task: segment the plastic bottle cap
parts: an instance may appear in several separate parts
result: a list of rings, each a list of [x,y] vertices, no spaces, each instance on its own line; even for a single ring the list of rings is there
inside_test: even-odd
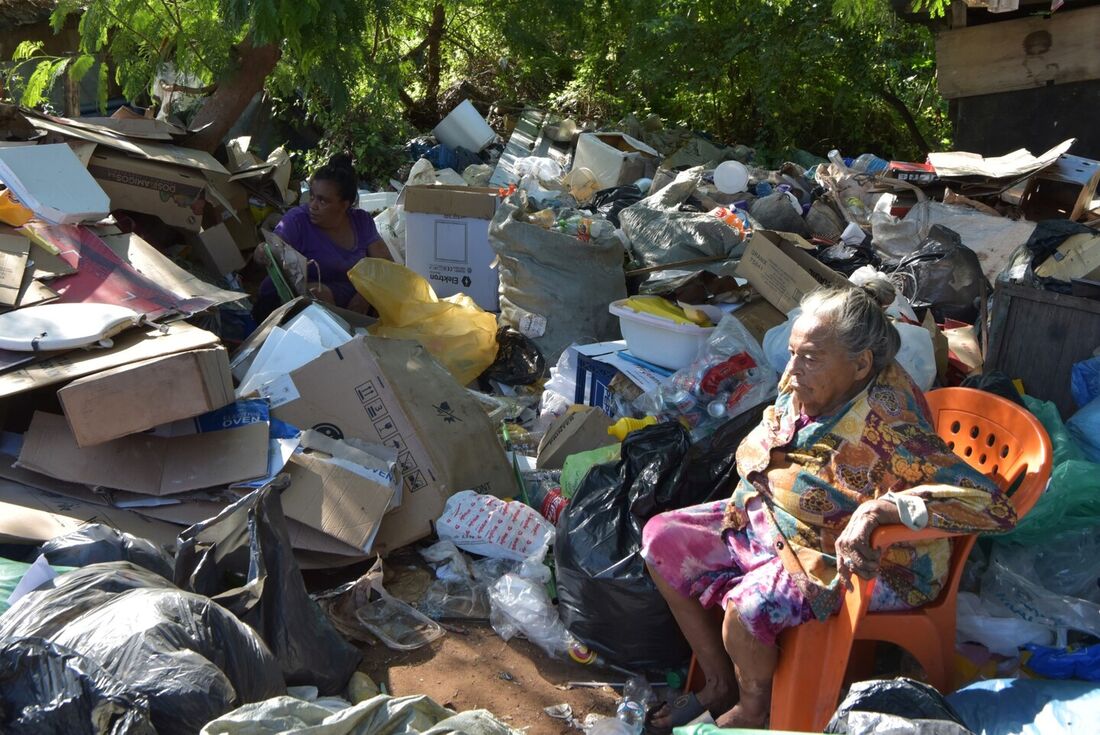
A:
[[[718,165],[714,172],[714,182],[720,192],[727,194],[734,194],[742,192],[747,189],[749,177],[747,168],[741,163],[737,161],[726,161]]]

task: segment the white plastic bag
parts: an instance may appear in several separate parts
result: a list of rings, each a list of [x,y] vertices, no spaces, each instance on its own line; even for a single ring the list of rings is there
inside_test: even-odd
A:
[[[494,558],[524,561],[536,554],[553,540],[554,527],[536,511],[520,501],[507,502],[489,495],[482,495],[471,489],[454,494],[447,502],[442,515],[436,523],[436,530],[440,540],[449,540],[464,551]]]
[[[491,607],[490,622],[494,630],[506,641],[518,634],[523,635],[552,656],[560,656],[568,651],[574,640],[567,630],[549,596],[544,583],[525,578],[518,574],[511,573],[503,575],[489,590]]]
[[[979,596],[972,593],[960,591],[957,597],[957,642],[977,642],[994,653],[1010,657],[1018,656],[1018,649],[1027,644],[1052,645],[1055,641],[1055,635],[1052,629],[1039,623],[1027,621],[1014,616],[993,615]]]

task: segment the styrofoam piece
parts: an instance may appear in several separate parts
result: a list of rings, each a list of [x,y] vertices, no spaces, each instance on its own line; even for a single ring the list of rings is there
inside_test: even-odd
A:
[[[0,179],[21,203],[41,218],[55,224],[71,224],[102,219],[109,214],[111,206],[109,197],[69,146],[65,144],[51,144],[0,149]]]
[[[24,352],[48,351],[79,348],[107,340],[112,336],[143,321],[143,315],[129,308],[108,304],[73,303],[69,304],[48,304],[23,308],[0,315],[0,349]]]
[[[477,111],[469,100],[464,100],[433,129],[432,134],[441,143],[455,149],[461,147],[476,153],[479,152],[495,140],[496,134]]]
[[[609,305],[609,312],[619,317],[622,334],[632,355],[653,364],[673,370],[678,370],[690,365],[715,327],[703,327],[687,324],[680,324],[646,313],[638,313],[624,306],[626,300],[618,300]]]
[[[749,175],[747,168],[739,161],[725,161],[718,165],[714,172],[714,182],[720,192],[727,194],[736,194],[747,190]]]

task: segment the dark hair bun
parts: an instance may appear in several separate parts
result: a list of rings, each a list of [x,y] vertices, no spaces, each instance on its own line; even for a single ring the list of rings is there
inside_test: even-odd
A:
[[[871,279],[866,283],[861,286],[862,290],[884,308],[892,304],[896,297],[896,288],[889,280],[875,277]]]
[[[337,153],[330,157],[327,163],[328,166],[337,169],[346,170],[354,172],[355,171],[354,164],[352,157],[346,153]]]

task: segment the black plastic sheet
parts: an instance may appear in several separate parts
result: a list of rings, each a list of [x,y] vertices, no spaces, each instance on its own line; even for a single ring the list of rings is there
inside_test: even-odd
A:
[[[849,727],[849,719],[852,712],[866,712],[897,716],[915,721],[910,731],[914,735],[921,735],[944,731],[937,723],[948,723],[959,726],[965,731],[965,723],[939,692],[929,685],[906,678],[899,678],[890,680],[874,680],[855,683],[827,726],[824,732],[842,735],[854,735],[854,730]]]
[[[156,735],[150,716],[148,700],[142,695],[131,691],[96,663],[66,648],[38,638],[9,638],[0,644],[0,733],[33,733],[37,735]]]
[[[173,577],[172,561],[168,555],[149,541],[101,524],[88,524],[68,534],[56,537],[42,544],[38,553],[45,555],[51,565],[81,567],[101,562],[128,561],[158,574],[169,580]]]
[[[181,534],[175,573],[176,583],[181,587],[209,597],[229,610],[258,633],[274,653],[288,685],[314,685],[324,695],[342,693],[362,656],[334,628],[315,601],[309,596],[293,553],[279,497],[270,486],[256,491],[230,506],[217,516],[187,529]]]

